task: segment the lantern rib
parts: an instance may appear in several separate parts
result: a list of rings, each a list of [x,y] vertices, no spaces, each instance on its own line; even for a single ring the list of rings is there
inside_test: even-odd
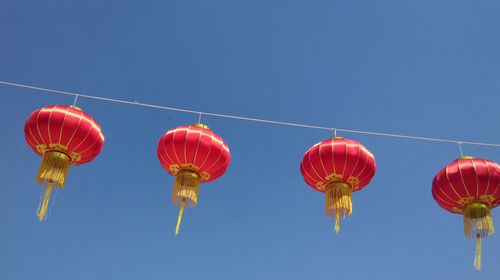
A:
[[[326,180],[320,175],[319,174],[316,169],[314,165],[312,159],[311,161],[311,156],[312,152],[307,152],[308,162],[312,170],[316,175],[319,180],[316,181],[321,181],[326,183]],[[319,152],[319,145],[317,145],[313,147],[314,148],[310,150],[313,151],[312,150],[317,147],[318,149],[318,154]]]
[[[500,188],[500,181],[499,181],[496,187],[494,192],[492,193],[496,196],[497,193]]]
[[[356,162],[352,168],[350,173],[348,173],[350,174],[345,177],[349,179],[352,175],[356,169],[359,162],[359,160],[361,156],[361,150],[360,145],[356,145],[358,149],[357,155]],[[353,187],[354,190],[354,186],[350,186]]]
[[[471,161],[472,166],[473,166],[475,178],[476,186],[476,198],[480,198],[479,189],[479,185],[478,172],[476,167],[474,161]]]
[[[172,140],[170,141],[173,141],[174,133],[172,129],[172,131],[168,131],[163,138],[164,149],[165,153],[170,160],[171,160],[170,164],[176,164],[180,163],[180,162],[177,157],[173,150],[173,145],[168,145],[169,139],[171,139],[166,137],[171,137]],[[176,173],[174,170],[174,175],[176,175]]]
[[[266,119],[233,115],[200,111],[153,104],[139,102],[93,95],[84,94],[65,91],[46,88],[23,84],[4,81],[0,81],[0,85],[22,88],[46,93],[70,96],[77,98],[84,98],[123,104],[172,111],[201,115],[230,119],[240,120],[287,126],[331,131],[376,136],[414,140],[448,143],[495,147],[500,147],[500,143],[488,143],[472,141],[455,140],[449,139],[425,137],[410,135],[397,134],[371,131],[337,128],[306,124],[288,122]]]
[[[197,143],[193,159],[192,163],[196,165],[196,162],[198,154],[199,147],[202,135],[203,135],[201,130],[203,129],[199,128],[199,130],[195,130],[195,131],[198,135]]]
[[[78,124],[73,132],[73,133],[67,145],[69,153],[70,152],[77,150],[86,140],[90,134],[92,130],[92,127],[89,127],[88,131],[84,139],[82,140],[72,148],[70,150],[70,145],[73,141],[75,138],[76,134],[80,129],[82,122],[82,121],[84,118],[83,112],[82,110],[81,115]],[[78,141],[78,136],[76,138]]]
[[[327,171],[324,164],[322,159],[323,157],[321,155],[321,145],[318,149],[319,161],[321,165],[325,175],[323,176],[328,176],[329,173]]]
[[[53,113],[56,106],[54,106],[50,111],[47,122],[47,133],[49,141],[49,143],[53,143],[51,137],[51,133],[50,126],[52,114]]]
[[[65,145],[69,150],[70,146],[71,142],[72,142],[74,137],[80,126],[81,122],[83,118],[83,111],[81,111],[80,114],[77,125],[75,127],[69,139],[66,143]],[[75,149],[71,149],[70,151],[67,152],[71,152]]]
[[[332,157],[333,173],[337,173],[336,169],[337,165],[335,162],[335,151],[334,153],[336,143],[335,140],[336,139],[331,139],[331,145]]]
[[[468,197],[472,197],[470,193],[469,192],[467,184],[465,182],[460,163],[462,161],[458,160],[457,163],[458,175],[460,175],[460,180],[462,183],[462,185],[466,192]]]
[[[171,165],[174,161],[170,156],[167,149],[166,148],[165,139],[167,138],[164,136],[162,136],[161,140],[163,148],[163,153],[159,153],[162,158],[164,158],[163,154],[164,155],[167,157],[169,165],[170,163]],[[166,160],[165,162],[167,162]]]
[[[486,169],[488,173],[488,183],[486,187],[485,192],[484,191],[483,195],[486,195],[488,192],[490,185],[491,181],[491,177],[490,168],[488,162],[489,161],[482,160],[484,164],[486,167]]]
[[[28,130],[30,134],[33,141],[29,141],[33,143],[34,140],[35,143],[36,141],[36,145],[37,147],[40,143],[36,137],[34,135],[31,129],[31,126],[28,125],[27,128],[28,126]]]
[[[61,140],[64,129],[64,125],[66,121],[66,117],[68,113],[69,108],[68,106],[65,110],[65,111],[59,134],[58,142],[56,143],[61,143]]]
[[[180,161],[180,160],[177,154],[175,143],[176,139],[175,137],[176,133],[178,130],[179,129],[175,129],[172,134],[172,143],[171,143],[173,154],[174,154],[176,159],[177,159],[177,163],[182,164],[186,162]]]
[[[345,173],[347,165],[348,159],[348,144],[349,146],[347,139],[343,138],[345,139],[343,139],[345,143],[345,156],[344,165],[342,171],[342,175],[346,181],[348,178],[349,177],[345,177]]]
[[[212,135],[210,135],[210,138],[211,140],[209,148],[204,160],[200,165],[199,168],[199,170],[203,170],[203,168],[205,164],[210,156],[212,151],[212,147],[214,142],[214,136]]]
[[[38,121],[41,110],[37,112],[37,115],[35,120],[36,128],[41,143],[45,143],[45,141],[40,131],[39,123]]]

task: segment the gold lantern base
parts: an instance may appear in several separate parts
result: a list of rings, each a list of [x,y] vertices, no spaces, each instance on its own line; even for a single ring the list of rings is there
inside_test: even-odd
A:
[[[481,238],[486,237],[494,233],[494,229],[490,208],[486,204],[478,202],[474,202],[465,206],[463,211],[464,223],[464,232],[467,237],[476,237],[476,253],[474,261],[474,267],[479,271],[481,267]]]
[[[46,219],[47,210],[52,190],[54,185],[58,188],[63,188],[68,171],[71,160],[69,156],[61,152],[57,151],[48,151],[44,153],[41,165],[36,178],[38,183],[43,186],[45,186],[45,191],[42,199],[37,210],[37,215],[39,220],[42,221]]]
[[[350,185],[340,182],[331,182],[326,188],[326,195],[325,214],[332,217],[335,217],[335,232],[338,233],[340,229],[340,218],[344,219],[352,213],[352,197]]]
[[[172,196],[172,202],[177,205],[180,205],[180,209],[179,212],[175,231],[175,235],[178,235],[179,230],[182,217],[185,206],[191,207],[195,207],[197,203],[200,181],[201,177],[196,172],[189,170],[180,170],[175,177],[175,181]]]

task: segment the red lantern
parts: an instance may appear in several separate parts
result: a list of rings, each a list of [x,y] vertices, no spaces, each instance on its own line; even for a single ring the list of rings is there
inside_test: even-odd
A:
[[[376,169],[374,156],[365,147],[355,140],[351,140],[339,137],[336,137],[319,143],[310,148],[304,155],[300,168],[302,174],[306,183],[314,189],[318,191],[326,193],[326,201],[325,212],[327,216],[335,217],[335,231],[338,232],[340,228],[339,218],[343,219],[352,213],[352,202],[351,193],[360,190],[370,182],[375,173]]]
[[[59,188],[63,188],[70,165],[79,165],[91,161],[101,152],[104,141],[104,137],[98,124],[93,120],[91,116],[85,113],[80,109],[74,106],[58,105],[47,106],[33,112],[28,119],[24,128],[26,141],[33,151],[43,157],[41,165],[37,175],[37,180],[39,184],[46,187],[44,195],[37,211],[37,215],[40,220],[44,220],[53,186]]]
[[[452,213],[463,215],[464,223],[464,232],[467,237],[476,237],[476,256],[474,262],[475,269],[480,270],[481,262],[481,238],[492,234],[494,230],[490,209],[494,208],[500,204],[500,166],[496,163],[492,161],[477,158],[467,157],[463,157],[454,161],[438,172],[433,181],[432,188],[432,194],[434,198],[441,207]]]
[[[197,205],[199,187],[200,183],[210,182],[222,176],[228,167],[230,160],[229,148],[220,136],[210,130],[207,125],[199,124],[195,124],[190,126],[180,126],[166,132],[160,139],[158,144],[157,155],[160,162],[164,169],[173,176],[175,176],[175,181],[172,196],[172,200],[174,204],[180,205],[180,209],[175,232],[177,236],[183,212],[185,206],[192,207]]]

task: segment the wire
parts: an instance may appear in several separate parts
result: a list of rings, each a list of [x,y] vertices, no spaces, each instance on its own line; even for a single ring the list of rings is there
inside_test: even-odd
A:
[[[460,148],[462,144],[482,146],[500,147],[500,144],[492,143],[487,143],[467,141],[425,137],[408,135],[386,133],[380,132],[367,131],[327,127],[305,124],[280,121],[265,119],[241,116],[217,113],[206,112],[159,105],[119,99],[70,92],[45,88],[23,84],[8,82],[4,81],[0,81],[0,84],[8,86],[23,88],[48,93],[65,95],[75,97],[75,104],[78,97],[79,98],[85,98],[97,100],[144,107],[180,112],[195,114],[201,119],[201,115],[223,118],[240,120],[271,124],[295,127],[333,131],[336,136],[336,132],[342,132],[395,138],[416,140],[458,144]]]
[[[77,101],[79,96],[80,95],[76,94],[74,99],[73,106],[76,106]]]

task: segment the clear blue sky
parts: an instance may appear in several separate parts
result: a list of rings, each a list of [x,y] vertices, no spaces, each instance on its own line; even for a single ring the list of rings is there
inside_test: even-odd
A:
[[[41,189],[34,180],[40,161],[24,142],[23,125],[31,111],[48,104],[72,104],[72,98],[0,86],[1,141],[0,174],[2,181],[0,200],[0,279],[291,279],[493,279],[500,274],[500,233],[483,241],[483,269],[479,274],[472,268],[475,242],[463,236],[462,218],[440,209],[431,197],[431,183],[435,172],[460,155],[457,145],[382,138],[343,133],[339,135],[359,140],[375,154],[378,170],[370,186],[353,195],[353,214],[335,235],[332,221],[323,215],[324,195],[309,188],[300,177],[299,166],[303,153],[312,145],[333,135],[327,132],[206,117],[202,120],[229,143],[233,162],[220,180],[202,186],[198,207],[186,210],[179,237],[173,235],[178,208],[170,203],[173,179],[161,168],[156,156],[157,139],[170,128],[195,122],[198,116],[80,99],[78,105],[100,122],[106,137],[103,153],[90,164],[71,168],[65,189],[59,192],[49,220],[42,224],[34,217]],[[0,80],[185,108],[345,128],[500,143],[499,111],[500,99],[500,2],[495,0],[473,1],[454,0],[384,1],[241,1],[5,1],[0,10]],[[464,153],[500,162],[500,149],[464,145]],[[493,210],[494,221],[500,229],[500,209]]]

